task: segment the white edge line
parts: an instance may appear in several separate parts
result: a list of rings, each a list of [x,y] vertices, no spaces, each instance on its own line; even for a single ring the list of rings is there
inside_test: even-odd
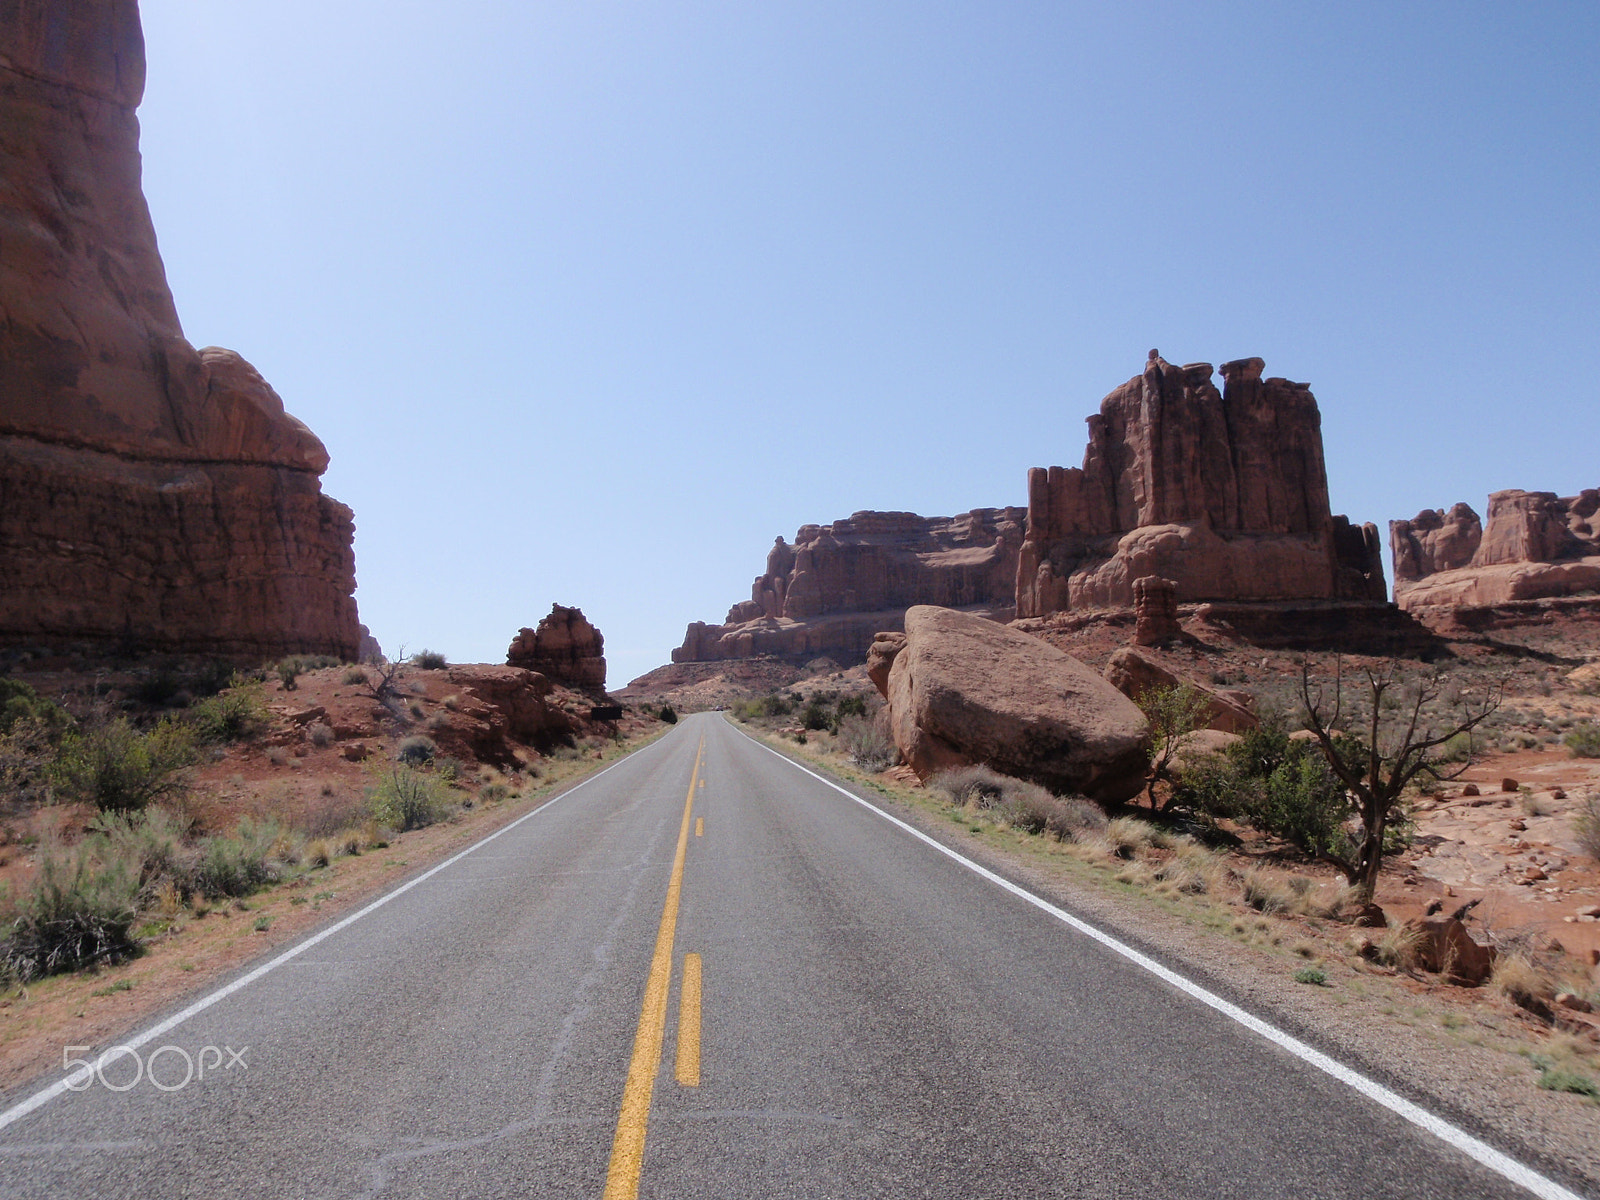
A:
[[[296,945],[230,983],[210,993],[145,1031],[102,1052],[101,1059],[114,1048],[136,1049],[173,1029],[380,908],[528,820],[542,813],[616,767],[634,759],[635,750],[477,842]],[[95,1071],[95,1065],[79,1068],[71,1074],[42,1089],[0,1114],[0,1130],[35,1111],[68,1090],[82,1090],[78,1085],[87,1082]]]
[[[1036,907],[1225,1016],[1252,1031],[1454,1147],[1486,1167],[1545,1200],[1581,1200],[1585,1198],[1382,1085],[1170,969],[1122,941],[988,869],[922,831],[750,735],[743,736],[790,765],[840,793],[992,883]]]

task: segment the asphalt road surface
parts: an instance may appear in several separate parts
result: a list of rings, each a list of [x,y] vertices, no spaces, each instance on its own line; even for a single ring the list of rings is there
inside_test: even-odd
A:
[[[27,1112],[0,1115],[0,1195],[22,1197],[841,1197],[1439,1197],[1527,1197],[1527,1188],[899,827],[709,715],[687,718],[670,734],[174,1025]]]

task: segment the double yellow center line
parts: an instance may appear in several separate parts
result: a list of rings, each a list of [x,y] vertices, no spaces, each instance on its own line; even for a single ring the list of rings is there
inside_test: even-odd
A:
[[[697,789],[705,742],[701,737],[684,808],[670,879],[647,983],[612,1149],[604,1196],[605,1200],[633,1200],[637,1197],[654,1082],[660,1066],[671,981],[675,935],[692,811]],[[700,984],[700,956],[687,955],[680,1004],[680,1033],[675,1071],[678,1082],[693,1086],[699,1084]]]

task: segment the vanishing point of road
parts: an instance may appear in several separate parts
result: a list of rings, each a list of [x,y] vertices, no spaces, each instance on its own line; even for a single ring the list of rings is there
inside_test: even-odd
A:
[[[1458,1198],[1572,1194],[1455,1128],[1382,1099],[1383,1085],[1347,1076],[1291,1037],[1267,1035],[1150,961],[1115,947],[747,737],[714,714],[701,715],[385,898],[232,982],[232,990],[187,1015],[174,1014],[57,1095],[19,1094],[0,1120],[0,1195],[11,1197],[608,1197],[911,1197]]]

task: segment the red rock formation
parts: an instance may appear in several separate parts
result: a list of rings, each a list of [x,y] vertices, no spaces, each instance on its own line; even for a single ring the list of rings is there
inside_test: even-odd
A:
[[[1397,605],[1430,620],[1482,625],[1468,611],[1600,592],[1600,490],[1588,489],[1573,497],[1559,498],[1553,493],[1510,490],[1490,494],[1487,524],[1480,528],[1476,514],[1465,504],[1456,504],[1448,514],[1426,510],[1410,521],[1392,521],[1390,527]]]
[[[1135,580],[1133,587],[1136,624],[1133,643],[1143,646],[1153,646],[1169,640],[1182,633],[1178,618],[1175,581],[1146,576]]]
[[[963,763],[982,762],[1003,773],[1037,782],[1056,792],[1076,792],[1107,804],[1128,800],[1144,786],[1149,725],[1132,701],[1078,660],[1043,641],[1008,626],[948,609],[917,605],[906,612],[904,634],[883,634],[873,647],[867,664],[870,676],[888,702],[890,728],[901,757],[922,780]]]
[[[603,651],[603,635],[584,616],[581,609],[553,604],[551,613],[542,620],[536,630],[523,627],[508,649],[507,661],[509,665],[539,672],[556,681],[592,694],[604,695],[607,669]]]
[[[0,641],[85,643],[258,655],[300,650],[355,656],[360,635],[353,595],[352,513],[319,491],[327,452],[250,365],[230,350],[194,348],[183,338],[140,185],[137,107],[144,81],[143,43],[135,0],[0,0],[0,383]]]
[[[982,610],[998,619],[1009,619],[1024,512],[1017,508],[975,510],[955,518],[926,518],[908,513],[859,512],[831,524],[802,526],[792,546],[779,536],[768,556],[766,572],[754,580],[751,599],[732,606],[723,625],[690,624],[683,646],[672,653],[675,664],[770,655],[797,662],[828,655],[843,663],[860,662],[878,631],[900,627],[905,610],[916,603]]]
[[[1016,593],[1019,616],[1038,616],[1070,609],[1132,606],[1134,581],[1154,575],[1175,581],[1178,601],[1228,600],[1385,599],[1377,528],[1356,527],[1330,513],[1317,404],[1307,385],[1262,376],[1263,360],[1252,358],[1223,364],[1224,392],[1213,386],[1211,364],[1170,365],[1152,351],[1144,373],[1111,392],[1088,422],[1090,436],[1083,467],[1030,470],[1027,536],[1020,551]]]

